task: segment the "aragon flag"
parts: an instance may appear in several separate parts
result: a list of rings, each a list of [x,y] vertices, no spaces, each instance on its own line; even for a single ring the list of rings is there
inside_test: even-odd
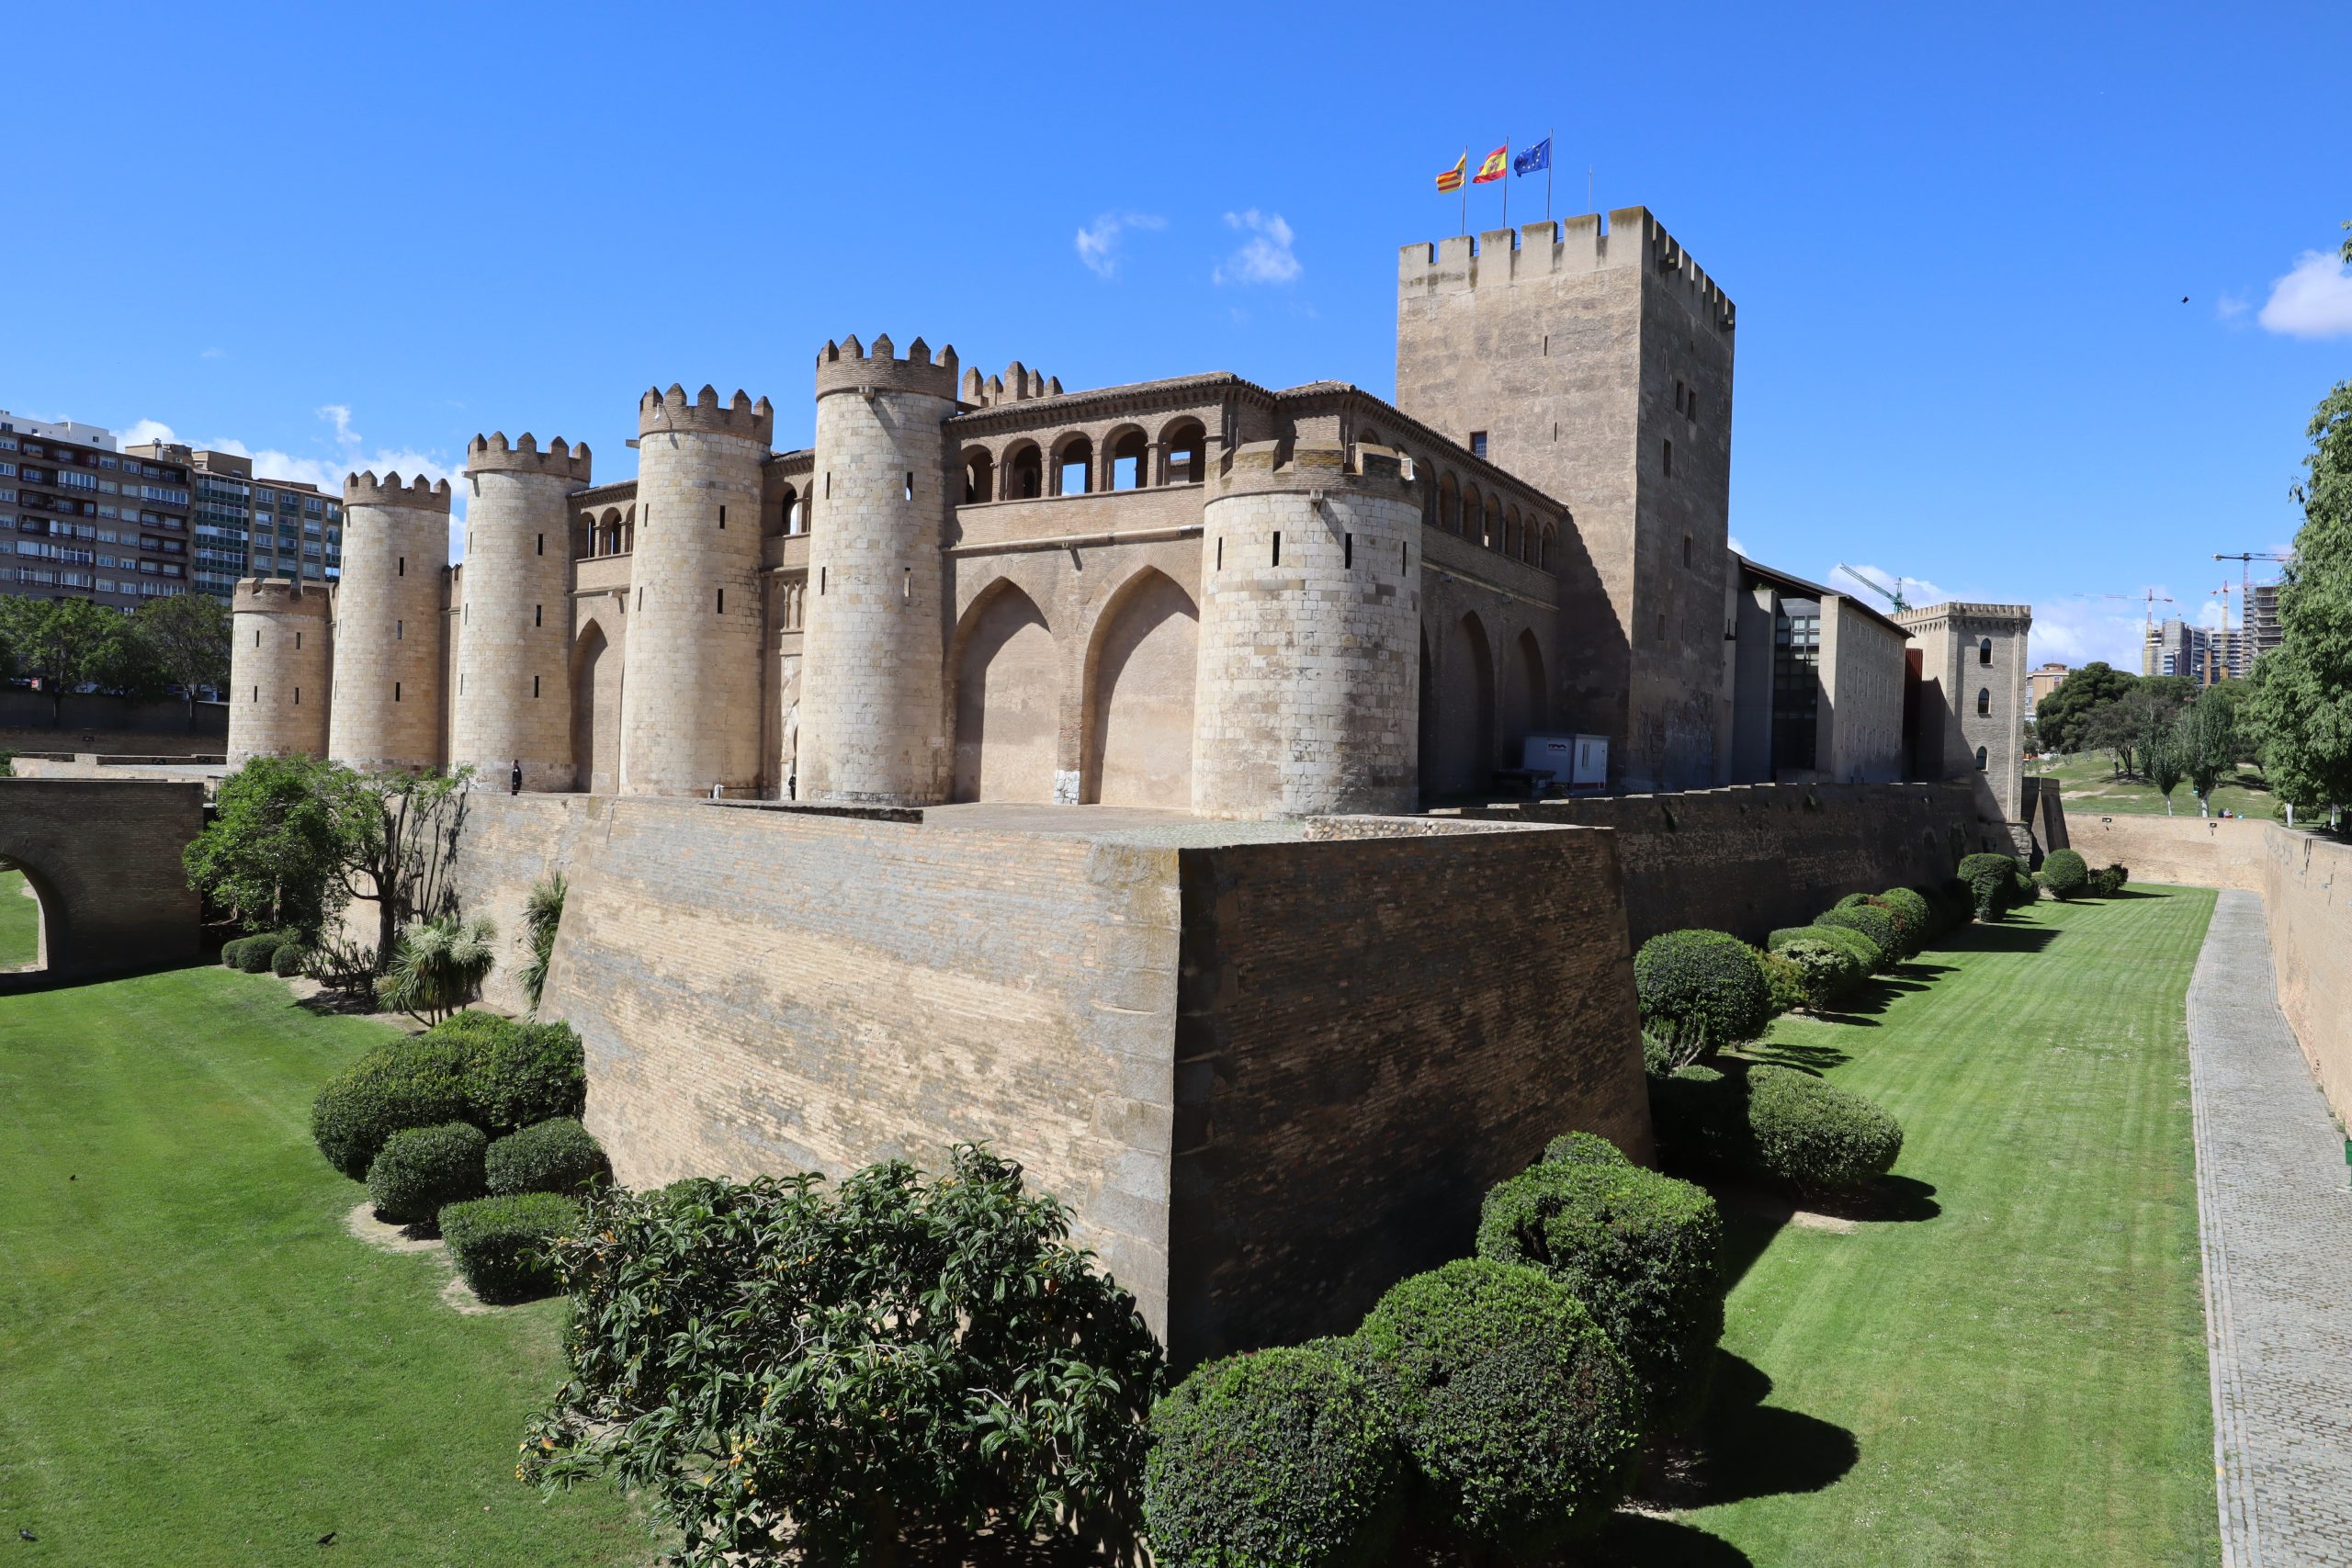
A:
[[[1487,155],[1472,183],[1489,183],[1503,178],[1507,171],[1508,160],[1508,143]]]
[[[1436,175],[1436,188],[1441,193],[1450,193],[1459,189],[1463,184],[1466,161],[1466,150],[1453,167]]]

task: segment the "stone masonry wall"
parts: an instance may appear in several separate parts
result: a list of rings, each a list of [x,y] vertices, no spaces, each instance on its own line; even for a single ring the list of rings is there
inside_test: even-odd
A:
[[[372,475],[356,476],[346,483],[343,574],[334,594],[335,639],[333,702],[329,724],[329,754],[335,760],[361,769],[426,769],[441,763],[443,725],[443,578],[448,565],[449,496],[446,481],[430,491],[398,486],[395,474],[379,488]]]
[[[2116,863],[2128,866],[2132,880],[2261,891],[2266,877],[2266,837],[2270,825],[2263,821],[2137,814],[2093,815],[2085,810],[2065,818],[2069,843],[2095,868]]]
[[[2338,1120],[2352,1125],[2352,847],[2272,824],[2263,828],[2263,880],[2279,1005],[2311,1061],[2321,1088]]]
[[[332,639],[327,591],[286,581],[246,579],[236,584],[232,599],[227,764],[234,769],[254,755],[327,755]]]
[[[534,471],[481,465],[515,462],[502,438],[497,448],[477,450],[467,481],[473,491],[467,516],[467,552],[450,737],[450,766],[475,766],[478,788],[505,790],[514,762],[520,761],[527,790],[566,790],[574,783],[569,671],[571,622],[569,490],[584,481],[585,460]]]
[[[24,870],[41,904],[40,961],[48,972],[5,984],[39,983],[178,963],[195,957],[199,935],[199,905],[182,871],[181,853],[203,828],[203,788],[198,783],[0,778],[0,861]]]
[[[1576,830],[1391,836],[1384,821],[1379,837],[1341,841],[1248,844],[1183,852],[1182,1007],[1177,1046],[1170,1349],[1180,1364],[1240,1348],[1347,1331],[1395,1280],[1470,1252],[1479,1202],[1488,1186],[1531,1163],[1549,1139],[1568,1129],[1596,1131],[1646,1161],[1650,1138],[1626,939],[1611,835]]]
[[[1688,928],[1717,929],[1757,942],[1778,927],[1804,924],[1845,894],[1938,881],[1951,874],[1961,853],[2013,851],[2006,837],[1979,822],[1966,784],[1745,785],[1672,795],[1589,797],[1463,809],[1461,816],[1492,820],[1565,823],[1613,829],[1631,939],[1635,945],[1662,931]]]

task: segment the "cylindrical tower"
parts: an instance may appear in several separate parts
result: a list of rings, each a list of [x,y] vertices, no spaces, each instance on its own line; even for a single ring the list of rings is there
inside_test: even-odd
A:
[[[469,494],[461,622],[457,637],[457,681],[449,748],[450,765],[476,768],[475,787],[505,790],[518,761],[526,790],[569,790],[573,784],[569,676],[571,611],[570,492],[590,484],[591,453],[585,445],[571,449],[560,436],[543,452],[528,432],[511,446],[502,432],[469,444]]]
[[[640,399],[637,516],[624,657],[620,791],[637,795],[703,795],[718,784],[731,794],[754,792],[761,784],[763,616],[761,595],[763,463],[770,453],[774,412],[764,397],[754,404],[740,389],[726,406],[707,384],[692,401],[675,383],[665,394],[651,389]]]
[[[1417,800],[1420,514],[1418,489],[1397,452],[1381,448],[1297,443],[1285,460],[1277,442],[1238,447],[1204,511],[1204,549],[1193,739],[1193,809],[1201,815],[1227,818],[1410,811]]]
[[[446,480],[402,483],[399,475],[365,472],[345,479],[342,576],[334,596],[334,683],[327,750],[334,760],[362,770],[432,770],[441,764],[443,719],[442,581],[448,564],[449,486]]]
[[[899,360],[888,336],[876,337],[869,353],[854,336],[822,350],[816,369],[815,517],[811,527],[799,734],[799,795],[812,799],[918,806],[945,800],[952,779],[953,751],[944,704],[944,614],[940,549],[951,513],[951,455],[944,423],[956,412],[956,358],[951,346],[934,358],[920,337]]]
[[[321,759],[327,754],[332,640],[327,592],[323,585],[279,579],[243,579],[234,585],[232,608],[232,646],[227,762],[233,771],[256,755],[304,755]]]

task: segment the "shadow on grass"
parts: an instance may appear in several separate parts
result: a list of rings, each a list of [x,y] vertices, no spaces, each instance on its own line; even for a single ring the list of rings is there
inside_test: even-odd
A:
[[[1859,1446],[1851,1431],[1820,1418],[1765,1403],[1774,1385],[1762,1370],[1737,1356],[1718,1350],[1710,1403],[1692,1444],[1679,1462],[1665,1468],[1644,1484],[1643,1498],[1681,1511],[1769,1495],[1818,1492],[1837,1483],[1859,1462]]]
[[[109,969],[97,973],[62,974],[46,968],[0,972],[0,995],[26,995],[75,988],[186,970],[215,967],[201,958]]]
[[[1621,1511],[1613,1515],[1599,1540],[1582,1548],[1571,1561],[1580,1563],[1606,1564],[1612,1568],[1742,1568],[1754,1561],[1735,1546],[1690,1524],[1651,1515]]]
[[[1833,1045],[1761,1040],[1740,1047],[1742,1055],[1758,1063],[1786,1066],[1818,1077],[1829,1069],[1852,1060],[1850,1054]],[[1834,1021],[1832,1015],[1812,1015]]]
[[[1963,951],[1981,952],[2038,953],[2050,946],[2059,933],[2056,928],[2003,923],[1973,926],[1964,942],[1958,944]]]

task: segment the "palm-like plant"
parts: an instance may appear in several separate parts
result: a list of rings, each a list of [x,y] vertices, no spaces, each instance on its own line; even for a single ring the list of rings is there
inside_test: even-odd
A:
[[[485,916],[465,919],[449,915],[410,923],[401,932],[390,962],[377,982],[377,998],[386,1009],[406,1012],[430,1025],[475,998],[494,964],[494,924]]]
[[[554,944],[563,911],[567,890],[565,879],[560,874],[537,882],[530,890],[524,911],[526,931],[522,941],[530,956],[515,976],[529,998],[532,1013],[537,1010],[548,972]]]

